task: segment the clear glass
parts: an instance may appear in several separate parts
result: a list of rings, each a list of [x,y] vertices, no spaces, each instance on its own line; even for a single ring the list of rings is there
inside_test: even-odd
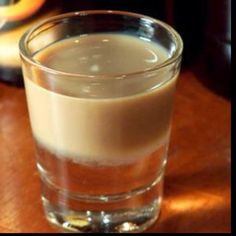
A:
[[[70,13],[57,16],[40,23],[23,35],[20,41],[20,52],[31,127],[36,146],[37,167],[41,178],[42,188],[42,201],[48,221],[62,230],[68,232],[142,232],[156,221],[160,212],[163,193],[163,182],[166,163],[171,126],[171,119],[176,82],[179,72],[183,46],[181,38],[175,30],[168,25],[158,20],[142,15],[128,12],[97,10]],[[142,39],[144,43],[153,42],[163,47],[168,53],[168,58],[161,63],[151,68],[137,70],[130,73],[113,73],[94,74],[74,73],[50,68],[36,60],[35,56],[38,52],[42,52],[49,46],[66,39],[77,36],[90,35],[96,33],[110,33],[130,35]],[[66,148],[75,151],[70,155]]]

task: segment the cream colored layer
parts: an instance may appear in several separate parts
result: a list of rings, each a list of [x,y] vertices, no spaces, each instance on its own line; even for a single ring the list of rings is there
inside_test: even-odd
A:
[[[39,143],[56,155],[73,159],[75,162],[92,163],[98,163],[106,165],[113,165],[131,162],[150,154],[167,141],[170,128],[171,107],[174,85],[175,81],[166,84],[160,89],[140,95],[137,95],[123,98],[107,99],[84,99],[66,96],[55,93],[45,89],[37,85],[30,80],[26,78],[25,81],[32,129],[34,136]]]
[[[35,138],[41,145],[49,150],[55,155],[72,159],[76,162],[89,163],[99,163],[105,165],[114,165],[132,162],[139,158],[144,157],[154,152],[163,144],[167,142],[170,129],[170,122],[176,78],[169,80],[172,72],[167,68],[151,75],[134,76],[120,80],[106,81],[102,83],[99,78],[94,82],[84,79],[72,79],[65,76],[57,77],[34,70],[25,72],[25,84],[32,129]],[[53,45],[38,53],[35,57],[39,62],[52,68],[68,72],[99,75],[103,74],[110,75],[122,73],[129,73],[154,67],[168,58],[167,52],[159,45],[130,36],[113,34],[95,34],[86,36],[67,39]],[[52,88],[54,92],[48,88]]]

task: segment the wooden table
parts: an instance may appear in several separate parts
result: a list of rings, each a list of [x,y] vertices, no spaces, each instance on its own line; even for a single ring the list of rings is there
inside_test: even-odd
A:
[[[183,70],[181,74],[177,88],[171,140],[168,165],[165,178],[165,184],[164,199],[160,219],[147,232],[231,232],[230,214],[231,210],[230,165],[231,158],[230,133],[230,118],[231,110],[230,101],[216,94],[203,85],[200,76],[190,70]],[[35,164],[33,144],[27,110],[24,89],[16,88],[0,83],[0,232],[58,232],[50,226],[44,217],[40,197],[40,183]]]

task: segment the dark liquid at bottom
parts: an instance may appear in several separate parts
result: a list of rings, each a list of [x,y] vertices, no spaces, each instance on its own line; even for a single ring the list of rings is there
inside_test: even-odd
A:
[[[167,145],[162,146],[154,153],[135,162],[130,164],[113,166],[85,165],[76,163],[65,157],[58,157],[37,145],[37,164],[41,178],[42,184],[42,196],[46,215],[50,222],[66,230],[82,232],[88,231],[95,232],[94,231],[104,232],[106,227],[109,232],[122,232],[139,231],[147,226],[156,219],[159,213],[162,195],[164,169],[166,160]],[[123,230],[124,222],[129,222],[133,226],[128,230]],[[65,227],[65,222],[67,222],[68,227]],[[109,221],[105,219],[108,217]]]

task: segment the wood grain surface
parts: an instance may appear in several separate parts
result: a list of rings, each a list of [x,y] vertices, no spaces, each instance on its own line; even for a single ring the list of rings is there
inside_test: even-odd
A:
[[[166,232],[171,233],[182,232],[231,232],[231,185],[230,181],[231,171],[231,124],[231,106],[230,101],[216,94],[204,85],[198,75],[191,70],[185,70],[181,72],[177,88],[168,163],[165,177],[164,198],[160,219],[146,232]],[[46,220],[44,216],[40,198],[40,183],[35,163],[34,149],[28,116],[24,89],[13,87],[0,82],[0,232],[58,232]]]

